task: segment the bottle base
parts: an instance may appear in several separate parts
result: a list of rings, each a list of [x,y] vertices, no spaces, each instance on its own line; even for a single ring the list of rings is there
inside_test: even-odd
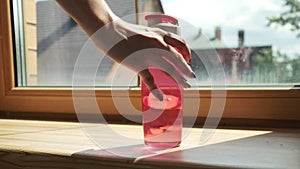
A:
[[[145,145],[150,146],[153,148],[164,149],[179,147],[181,142],[182,141],[176,142],[153,142],[145,141]]]

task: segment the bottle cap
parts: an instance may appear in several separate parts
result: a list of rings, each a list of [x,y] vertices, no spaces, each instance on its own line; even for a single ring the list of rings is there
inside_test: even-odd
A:
[[[150,20],[156,20],[157,22],[164,23],[170,23],[176,25],[178,25],[178,19],[175,18],[171,16],[163,14],[153,14],[145,16],[145,19],[149,21]]]

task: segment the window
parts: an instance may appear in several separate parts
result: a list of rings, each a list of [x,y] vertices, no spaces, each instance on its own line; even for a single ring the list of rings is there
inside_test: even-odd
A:
[[[88,37],[76,23],[53,0],[34,1],[34,0],[24,1],[19,0],[14,2],[14,18],[16,39],[17,42],[23,42],[16,46],[18,67],[17,65],[17,77],[18,86],[29,86],[68,87],[72,87],[72,78],[77,58],[88,39]],[[99,66],[95,81],[95,86],[109,86],[109,81],[111,81],[111,77],[118,65],[108,58],[103,56],[103,60]],[[117,8],[113,2],[114,1],[109,1],[113,9],[122,16],[134,13],[134,3],[129,1],[124,2],[124,8]],[[133,72],[127,72],[123,74],[124,78],[132,76]],[[86,72],[82,72],[82,74],[77,76],[86,76],[86,73],[92,68],[86,67]],[[137,77],[133,81],[132,86],[137,86]],[[81,84],[84,86],[84,79]],[[122,87],[122,82],[118,84]]]
[[[165,13],[179,17],[192,25],[183,25],[182,33],[183,35],[194,52],[192,66],[199,76],[200,84],[210,80],[203,67],[200,60],[195,56],[196,53],[201,56],[203,60],[211,54],[210,50],[215,50],[219,57],[224,67],[226,82],[228,86],[249,87],[292,87],[300,83],[299,68],[300,53],[299,36],[299,19],[300,12],[298,8],[300,1],[268,0],[263,2],[246,0],[238,1],[234,0],[224,1],[220,0],[206,1],[205,2],[193,0],[188,3],[180,1],[172,1],[162,0]],[[281,19],[280,16],[283,12],[288,12]],[[288,22],[283,26],[279,25],[284,22]]]
[[[198,59],[196,54],[201,55],[212,52],[220,57],[225,73],[225,77],[228,84],[226,101],[223,118],[232,119],[258,119],[281,120],[300,120],[300,115],[297,110],[300,99],[300,92],[296,88],[300,81],[298,77],[299,57],[297,33],[289,31],[289,27],[279,27],[267,26],[268,18],[279,15],[281,10],[285,10],[284,4],[270,0],[265,2],[261,5],[258,1],[232,1],[225,2],[216,0],[212,1],[183,3],[179,1],[139,0],[140,9],[161,12],[178,17],[189,22],[181,24],[182,30],[182,35],[187,41],[193,51],[193,59],[192,66],[199,76],[193,88],[185,91],[187,99],[192,99],[196,91],[200,96],[200,107],[198,117],[205,118],[210,108],[212,97],[212,89],[207,71],[203,66],[205,60]],[[66,113],[75,114],[72,99],[71,78],[72,66],[75,62],[74,53],[79,52],[77,46],[82,46],[86,37],[79,27],[59,9],[53,1],[37,1],[33,0],[19,1],[2,0],[0,4],[1,30],[0,34],[1,84],[0,111],[7,112]],[[140,91],[136,80],[132,80],[133,89],[123,89],[121,83],[119,88],[113,89],[107,87],[107,79],[115,64],[107,59],[105,71],[98,71],[106,74],[98,76],[96,93],[97,101],[103,105],[103,113],[109,115],[118,115],[118,111],[114,106],[111,96],[111,90],[118,90],[118,97],[129,91],[131,101],[135,107],[140,108]],[[117,11],[118,5],[108,1],[112,9]],[[129,1],[130,9],[134,12],[134,1]],[[187,14],[201,12],[195,16]],[[176,11],[179,5],[183,9]],[[189,28],[190,23],[193,27]]]
[[[290,25],[274,28],[275,23],[267,26],[272,19],[287,9],[282,2],[271,0],[261,3],[246,0],[239,2],[232,0],[225,3],[219,0],[204,2],[192,1],[188,3],[177,1],[167,1],[161,0],[161,4],[165,10],[160,9],[160,5],[147,4],[147,1],[140,1],[140,5],[143,10],[147,7],[180,18],[187,23],[181,23],[182,36],[186,39],[193,52],[191,65],[198,76],[198,85],[208,85],[211,80],[203,62],[212,57],[220,58],[224,68],[226,84],[240,87],[295,86],[300,82],[298,71],[300,62],[298,41],[297,34],[289,30]],[[74,67],[76,60],[88,37],[80,28],[55,2],[50,0],[38,1],[31,0],[29,1],[14,1],[14,12],[15,34],[18,86],[71,86]],[[101,63],[95,80],[96,86],[108,86],[115,70],[119,66],[105,56]],[[107,1],[113,9],[120,17],[134,13],[133,2],[123,2],[123,7],[118,6],[118,1]],[[200,16],[210,13],[207,17],[195,17],[193,11],[197,11]],[[179,12],[175,6],[183,6]],[[131,85],[137,86],[136,78]],[[228,6],[233,7],[229,11]]]

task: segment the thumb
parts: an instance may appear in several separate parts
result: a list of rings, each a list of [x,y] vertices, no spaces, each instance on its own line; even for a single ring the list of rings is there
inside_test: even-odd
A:
[[[162,92],[158,89],[154,81],[154,79],[152,75],[149,71],[150,70],[146,69],[140,72],[139,73],[140,78],[141,78],[147,87],[150,92],[158,99],[161,101],[163,101],[163,96]]]

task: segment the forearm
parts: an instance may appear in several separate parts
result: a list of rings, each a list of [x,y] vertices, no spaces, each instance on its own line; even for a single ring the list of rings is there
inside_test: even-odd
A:
[[[118,18],[110,9],[104,0],[56,0],[59,5],[81,26],[86,33],[90,36],[94,33],[100,28],[106,24],[118,19]]]

